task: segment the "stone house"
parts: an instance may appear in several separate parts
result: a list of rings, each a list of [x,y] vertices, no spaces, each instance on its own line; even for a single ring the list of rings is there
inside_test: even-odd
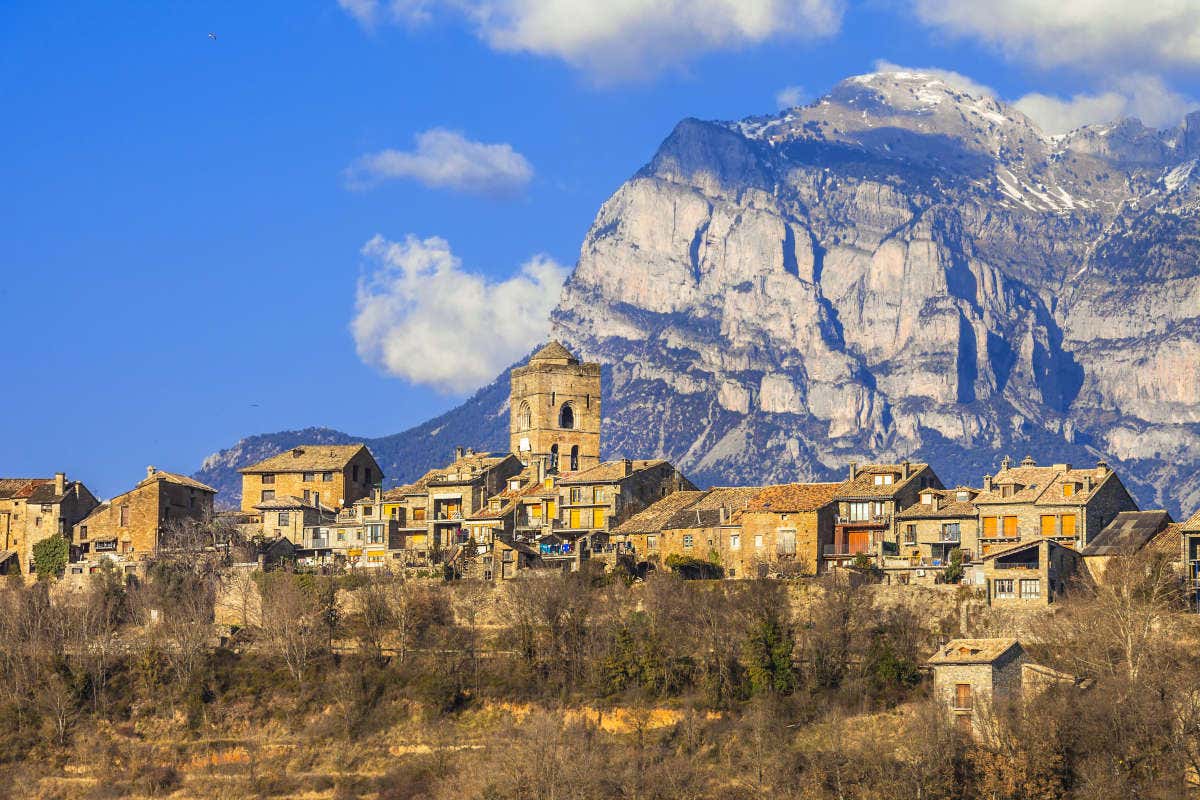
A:
[[[955,639],[940,647],[927,662],[933,673],[933,697],[945,706],[960,730],[977,736],[982,733],[984,721],[993,709],[1018,700],[1021,696],[1022,668],[1027,659],[1024,649],[1016,639]]]
[[[973,568],[975,583],[985,587],[988,604],[994,606],[1046,606],[1055,602],[1066,590],[1070,580],[1078,574],[1084,576],[1081,552],[1052,538],[1038,538],[1016,543],[1008,548],[994,550],[985,555],[980,566]]]
[[[642,564],[650,563],[651,559],[661,560],[660,540],[668,522],[679,512],[689,507],[709,492],[698,490],[684,490],[670,494],[627,519],[611,531],[611,538],[617,549]]]
[[[304,540],[304,529],[332,522],[336,515],[335,510],[323,504],[316,505],[311,499],[307,502],[301,498],[288,495],[279,495],[272,499],[261,502],[253,507],[258,514],[258,524],[259,532],[268,539],[286,538],[294,544],[299,544]]]
[[[80,481],[67,481],[65,473],[59,472],[52,478],[26,479],[0,479],[0,574],[15,573],[33,573],[33,546],[56,533],[70,541],[73,526],[88,515],[99,504],[97,499]]]
[[[374,487],[381,485],[384,477],[382,471],[367,447],[361,444],[341,445],[314,444],[298,446],[238,470],[242,475],[242,511],[253,512],[256,505],[284,496],[298,497],[315,505],[324,505],[339,510],[370,494]]]
[[[1097,582],[1101,580],[1110,560],[1115,557],[1132,555],[1147,547],[1174,523],[1167,510],[1120,512],[1082,551],[1085,566],[1091,579]]]
[[[146,477],[132,489],[101,504],[74,526],[72,539],[81,560],[92,560],[97,556],[112,556],[127,560],[143,560],[153,557],[161,544],[163,532],[172,522],[185,520],[206,521],[213,518],[213,504],[216,490],[189,477],[151,467],[147,468]]]
[[[687,577],[744,577],[740,563],[769,558],[766,538],[760,543],[742,542],[740,525],[734,517],[744,510],[761,491],[763,487],[719,487],[706,491],[669,517],[655,537],[648,541],[646,553],[636,553],[635,557],[657,568],[675,568]],[[743,553],[744,548],[751,548],[752,554]]]
[[[543,463],[550,473],[586,470],[600,464],[601,398],[601,366],[595,363],[582,363],[559,342],[552,341],[535,353],[525,365],[512,370],[510,394],[510,451],[526,464]]]
[[[1185,582],[1191,608],[1200,612],[1200,510],[1179,526],[1179,531],[1182,563]]]
[[[1074,469],[1068,463],[1041,467],[1029,456],[1015,468],[1006,456],[996,476],[984,476],[983,488],[974,501],[980,516],[980,546],[982,555],[998,548],[1006,548],[1014,542],[1038,537],[1049,538],[1071,547],[1081,550],[1121,512],[1138,510],[1136,504],[1116,474],[1101,460],[1094,469]]]
[[[561,475],[557,481],[559,514],[552,519],[553,532],[566,538],[577,538],[583,534],[593,538],[599,533],[606,543],[608,533],[623,522],[673,492],[696,489],[694,485],[669,462],[662,460],[636,461],[625,459],[605,462],[578,472]]]
[[[297,555],[307,564],[324,564],[339,562],[351,567],[389,568],[398,560],[404,560],[404,518],[402,513],[390,514],[387,510],[388,504],[381,489],[376,490],[333,515],[325,515],[313,524],[305,526],[301,538],[296,540],[298,547]]]
[[[823,548],[822,559],[829,564],[844,564],[862,553],[877,559],[882,555],[897,555],[895,515],[918,502],[920,490],[941,489],[943,484],[928,463],[905,462],[898,464],[850,465],[849,479],[843,483],[834,498],[837,505],[833,541]]]
[[[742,510],[734,514],[734,521],[740,528],[740,534],[732,533],[723,554],[723,565],[729,577],[765,577],[775,575],[815,575],[822,564],[822,547],[832,544],[835,512],[834,497],[841,487],[839,483],[797,483],[763,487]]]
[[[939,582],[955,550],[961,552],[963,563],[967,563],[978,556],[978,513],[973,501],[979,490],[968,487],[958,487],[953,489],[925,489],[920,492],[918,502],[896,514],[898,554],[883,559],[883,567],[890,577],[901,583],[933,584]]]

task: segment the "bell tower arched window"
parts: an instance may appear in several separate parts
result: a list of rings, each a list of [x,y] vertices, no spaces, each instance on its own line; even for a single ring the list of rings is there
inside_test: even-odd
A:
[[[576,471],[579,469],[579,453],[580,449],[578,445],[571,446],[570,455],[570,471]]]
[[[571,403],[565,403],[561,408],[559,414],[559,428],[564,429],[575,429],[575,414]]]
[[[549,471],[557,471],[559,458],[559,446],[555,444],[550,447]]]
[[[530,430],[532,426],[532,414],[530,406],[528,402],[523,402],[520,407],[518,413],[518,425],[520,430],[525,431]]]

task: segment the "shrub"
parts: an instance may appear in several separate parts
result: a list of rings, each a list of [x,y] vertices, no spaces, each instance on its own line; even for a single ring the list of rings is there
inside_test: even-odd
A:
[[[63,572],[67,563],[69,550],[67,540],[60,534],[55,534],[34,544],[33,549],[33,557],[38,580],[47,580],[52,577],[59,577]]]

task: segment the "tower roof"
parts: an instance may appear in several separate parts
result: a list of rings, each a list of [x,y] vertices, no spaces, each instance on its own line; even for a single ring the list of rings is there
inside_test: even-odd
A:
[[[530,363],[546,362],[560,362],[570,364],[575,364],[579,363],[577,358],[558,341],[552,340],[533,355],[530,360]]]

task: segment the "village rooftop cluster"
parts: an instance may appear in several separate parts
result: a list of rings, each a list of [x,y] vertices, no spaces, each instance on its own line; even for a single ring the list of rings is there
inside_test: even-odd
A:
[[[219,521],[255,545],[264,565],[285,559],[312,568],[383,569],[502,582],[536,570],[620,569],[636,576],[669,568],[688,577],[728,578],[801,577],[848,567],[898,584],[963,584],[981,589],[990,604],[1052,604],[1075,578],[1096,579],[1111,557],[1150,548],[1169,554],[1192,589],[1200,560],[1200,511],[1182,523],[1163,510],[1140,511],[1116,472],[1102,461],[1087,467],[1005,459],[975,487],[947,487],[928,463],[850,464],[844,481],[699,489],[668,460],[601,460],[601,370],[552,341],[512,374],[510,453],[494,454],[459,448],[448,466],[430,471],[413,484],[383,491],[384,474],[365,445],[302,445],[243,468],[241,509],[214,512],[215,489],[191,478],[151,467],[134,489],[104,502],[62,473],[46,479],[0,479],[0,572],[36,575],[36,544],[58,533],[70,544],[66,573],[87,575],[107,559],[134,574],[162,547],[164,531],[185,521]]]

